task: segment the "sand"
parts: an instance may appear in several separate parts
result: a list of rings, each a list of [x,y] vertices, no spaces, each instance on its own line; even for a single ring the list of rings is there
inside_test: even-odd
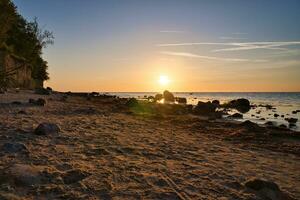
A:
[[[277,183],[283,192],[296,199],[300,199],[300,140],[292,137],[272,137],[268,135],[257,138],[255,134],[236,123],[220,121],[211,121],[202,117],[190,115],[145,116],[133,114],[119,106],[118,100],[110,99],[93,99],[89,101],[83,97],[70,97],[65,101],[61,100],[62,94],[54,94],[47,96],[36,95],[31,91],[22,91],[18,93],[12,91],[5,94],[0,94],[0,147],[6,143],[23,144],[26,149],[16,150],[16,152],[5,152],[0,149],[0,199],[225,199],[264,199],[261,195],[245,186],[245,182],[252,178],[256,178],[268,180]],[[58,124],[61,130],[59,134],[40,136],[34,134],[34,130],[41,122],[48,122]],[[29,98],[41,98],[47,99],[47,105],[43,107],[27,103]],[[267,129],[268,133],[278,132],[278,129]],[[10,103],[14,101],[20,101],[21,105]],[[243,133],[250,137],[242,137]]]

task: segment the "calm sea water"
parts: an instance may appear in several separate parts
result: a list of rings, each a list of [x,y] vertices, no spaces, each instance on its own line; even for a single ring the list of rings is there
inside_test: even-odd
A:
[[[175,96],[179,97],[183,97],[187,98],[188,104],[196,105],[200,101],[211,101],[217,99],[222,103],[227,102],[234,99],[241,98],[245,98],[249,100],[253,104],[259,105],[260,104],[266,105],[267,104],[271,105],[277,109],[275,110],[269,110],[263,107],[259,107],[255,109],[252,109],[248,112],[244,114],[243,120],[250,120],[259,124],[263,124],[267,121],[271,121],[277,125],[283,124],[288,125],[288,123],[283,119],[292,117],[294,118],[298,118],[298,122],[296,123],[296,127],[291,128],[295,130],[300,131],[300,113],[292,114],[292,111],[296,110],[300,110],[300,92],[278,92],[274,93],[270,92],[266,92],[262,93],[258,92],[249,92],[245,93],[235,92],[230,93],[228,92],[212,92],[214,93],[206,92],[197,92],[193,93],[185,92],[174,92]],[[133,93],[129,92],[127,93],[109,93],[116,95],[120,97],[127,97],[143,98],[146,94],[146,96],[155,95],[156,93],[149,92],[145,92]],[[274,115],[276,113],[280,115],[277,119]],[[265,118],[265,120],[261,120],[261,118]],[[282,114],[285,117],[281,117]]]

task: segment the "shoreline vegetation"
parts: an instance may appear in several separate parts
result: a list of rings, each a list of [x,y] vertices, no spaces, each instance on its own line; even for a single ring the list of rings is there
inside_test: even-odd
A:
[[[299,181],[300,147],[300,134],[285,127],[278,127],[268,124],[261,126],[249,121],[238,122],[231,119],[241,117],[238,112],[227,119],[221,118],[228,108],[245,112],[253,106],[247,99],[237,99],[221,105],[218,101],[200,102],[195,106],[187,105],[184,99],[175,97],[171,92],[166,91],[162,94],[140,100],[96,93],[62,93],[49,88],[36,90],[9,90],[0,96],[0,126],[1,130],[0,141],[0,199],[33,199],[38,196],[47,199],[233,199],[300,199]]]

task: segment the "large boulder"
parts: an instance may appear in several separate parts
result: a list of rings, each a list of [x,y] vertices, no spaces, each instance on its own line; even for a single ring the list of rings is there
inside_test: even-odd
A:
[[[177,103],[182,104],[186,104],[187,103],[187,99],[183,97],[177,97],[175,98],[177,102]]]
[[[166,89],[163,93],[163,97],[165,102],[174,102],[175,100],[175,98],[173,94],[167,90]]]
[[[209,102],[205,102],[199,101],[197,105],[193,110],[194,113],[200,115],[209,115],[213,113],[215,113],[217,107],[214,103],[213,105],[209,100]]]
[[[41,125],[40,123],[36,129],[35,129],[34,133],[37,135],[54,135],[59,133],[60,131],[60,129],[58,125],[51,123],[41,123]]]
[[[163,95],[161,94],[156,94],[154,98],[154,102],[161,101],[163,99]]]
[[[225,107],[232,108],[233,108],[239,111],[240,112],[244,113],[249,111],[251,107],[250,105],[250,101],[247,99],[242,98],[234,100],[233,100],[229,102],[229,103],[225,105]]]

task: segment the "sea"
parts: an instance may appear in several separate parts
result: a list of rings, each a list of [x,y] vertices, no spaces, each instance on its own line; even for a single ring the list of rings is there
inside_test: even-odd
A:
[[[293,130],[300,131],[300,111],[293,115],[293,111],[300,110],[300,92],[173,92],[174,96],[179,97],[185,97],[188,104],[196,105],[200,101],[206,102],[207,101],[218,100],[222,103],[228,102],[233,99],[244,98],[248,99],[252,105],[270,105],[276,109],[267,109],[267,108],[258,106],[258,107],[251,109],[246,113],[243,113],[243,119],[238,119],[238,121],[242,121],[249,120],[259,124],[263,124],[270,120],[273,124],[278,126],[283,124]],[[110,94],[125,98],[134,97],[139,99],[143,99],[149,96],[155,96],[156,92],[119,92],[115,93],[113,92],[108,94]],[[284,118],[297,118],[298,120],[296,126],[290,127],[288,123]],[[232,110],[230,114],[239,111]],[[279,116],[275,118],[274,114],[278,114]]]

